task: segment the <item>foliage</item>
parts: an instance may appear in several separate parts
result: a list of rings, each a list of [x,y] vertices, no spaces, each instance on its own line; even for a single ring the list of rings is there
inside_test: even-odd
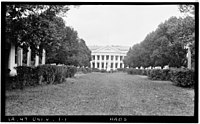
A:
[[[117,71],[122,72],[126,72],[126,68],[117,68]]]
[[[36,81],[37,76],[36,75],[37,73],[34,67],[22,66],[18,66],[17,68],[16,66],[17,76],[17,82],[18,86],[15,87],[20,87],[20,89],[23,89],[23,87],[28,86],[32,86],[37,85],[37,79]]]
[[[129,74],[136,75],[142,75],[143,74],[143,70],[141,69],[130,68],[128,69],[127,70],[128,75]]]
[[[35,68],[37,68],[37,73],[38,71],[37,75],[39,79],[39,84],[53,84],[55,80],[55,76],[56,68],[58,66],[52,65],[41,65]]]
[[[92,68],[92,72],[99,72],[101,71],[97,68]]]
[[[195,6],[193,5],[179,5],[179,8],[180,12],[193,14],[194,16],[195,12]]]
[[[84,66],[86,67],[90,65],[91,56],[91,52],[86,45],[84,40],[82,39],[79,40],[77,31],[70,27],[65,27],[63,31],[63,36],[60,42],[60,46],[56,47],[58,48],[49,49],[47,52],[47,63],[52,63],[69,65],[80,66],[80,67]]]
[[[46,51],[47,57],[47,63],[53,63],[80,66],[88,66],[89,64],[91,53],[87,47],[84,40],[79,40],[77,31],[70,27],[66,27],[63,19],[58,15],[66,13],[69,9],[69,7],[64,5],[39,5],[17,4],[9,4],[5,6],[6,10],[6,39],[7,43],[14,42],[18,46],[23,48],[24,52],[28,52],[28,47],[31,47],[32,53],[33,53],[32,58],[35,54],[39,54],[41,58],[43,47]]]
[[[104,69],[101,69],[100,71],[101,73],[105,73],[108,72]]]
[[[81,67],[77,69],[77,72],[81,72],[85,74],[87,73],[91,73],[92,71],[92,69],[90,68]]]
[[[57,14],[68,11],[70,9],[66,6],[62,5],[39,5],[19,4],[8,4],[6,5],[5,6],[6,12],[5,16],[6,24],[6,40],[9,44],[9,42],[13,42],[18,46],[22,47],[26,51],[29,46],[33,49],[31,50],[36,50],[38,53],[38,49],[37,46],[44,42],[50,43],[54,41],[52,38],[56,38],[51,35],[56,34],[53,30],[54,30],[53,26],[54,24],[52,23]]]
[[[61,83],[65,81],[65,78],[72,77],[75,75],[76,71],[77,70],[75,66],[62,66],[50,65],[46,64],[48,65],[42,65],[35,67],[24,66],[20,66],[16,67],[17,72],[17,76],[15,77],[9,77],[9,82],[6,84],[8,85],[7,87],[11,89],[14,88],[18,89],[18,88],[22,89],[25,87],[41,85],[52,84],[57,84]]]
[[[80,39],[78,43],[79,47],[78,48],[78,55],[77,56],[79,64],[77,64],[81,67],[84,66],[85,67],[89,67],[90,66],[91,56],[91,52],[87,46],[86,45],[85,41],[82,39]]]
[[[66,66],[67,68],[67,70],[65,74],[65,77],[74,77],[75,73],[77,72],[77,68],[74,66]]]
[[[193,87],[195,83],[195,74],[194,70],[186,69],[171,69],[170,71],[171,79],[170,79],[173,83],[175,85],[183,87]]]
[[[137,75],[147,75],[150,79],[155,80],[159,80],[172,81],[174,85],[180,86],[183,87],[193,87],[195,84],[195,74],[194,70],[188,69],[175,68],[165,69],[148,69],[146,70],[142,69],[137,69],[131,68],[127,69],[127,71],[128,74]]]
[[[168,65],[172,67],[177,67],[186,66],[187,58],[186,60],[186,55],[187,51],[184,47],[189,43],[191,43],[194,47],[194,42],[195,22],[193,17],[188,16],[184,18],[182,18],[172,17],[164,22],[160,24],[156,30],[148,34],[144,40],[141,43],[137,44],[130,48],[124,60],[124,63],[130,67],[137,67],[144,66],[142,67],[155,66],[159,66],[164,67],[162,66]],[[193,46],[192,49],[192,58],[194,58],[194,48]],[[194,63],[194,59],[192,60]]]
[[[155,80],[170,80],[170,73],[169,75],[170,70],[168,69],[153,69],[149,71],[148,76],[150,79]]]

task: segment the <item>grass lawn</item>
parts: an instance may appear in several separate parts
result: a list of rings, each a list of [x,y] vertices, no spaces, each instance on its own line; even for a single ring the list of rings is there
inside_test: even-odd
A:
[[[193,116],[194,112],[194,90],[190,89],[173,86],[170,81],[154,81],[150,80],[145,76],[133,75],[129,75],[125,73],[102,73],[94,72],[96,73],[83,74],[79,74],[74,77],[76,78],[68,78],[65,83],[54,85],[41,86],[29,88],[25,88],[23,91],[19,90],[10,91],[6,91],[6,115],[164,115],[187,116]]]

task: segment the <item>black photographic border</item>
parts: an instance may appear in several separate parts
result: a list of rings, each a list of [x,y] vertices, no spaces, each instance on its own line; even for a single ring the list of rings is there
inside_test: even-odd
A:
[[[128,123],[134,122],[137,123],[198,123],[198,70],[198,61],[199,47],[198,49],[199,43],[199,10],[199,3],[197,2],[8,2],[4,1],[6,2],[1,2],[1,38],[1,65],[2,69],[1,74],[1,121],[4,122],[102,122],[106,123],[104,122],[121,123],[119,122]],[[7,4],[39,4],[44,5],[42,4],[48,5],[52,4],[61,5],[65,4],[66,5],[148,5],[172,5],[187,4],[191,4],[195,6],[195,28],[196,26],[195,33],[195,51],[196,49],[195,58],[195,76],[196,80],[195,87],[194,92],[195,90],[195,99],[194,116],[132,116],[110,115],[86,115],[78,116],[74,115],[66,116],[33,116],[5,116],[5,72],[4,74],[5,68],[5,61],[4,61],[6,58],[4,48],[5,50],[5,31],[5,5],[9,5]]]

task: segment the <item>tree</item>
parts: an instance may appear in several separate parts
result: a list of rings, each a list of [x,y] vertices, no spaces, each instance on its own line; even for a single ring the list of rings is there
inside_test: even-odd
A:
[[[7,3],[9,4],[4,4],[2,8],[5,8],[5,36],[6,40],[5,45],[6,55],[6,59],[5,63],[8,64],[8,60],[10,45],[12,43],[14,43],[16,47],[21,47],[26,52],[28,47],[31,47],[32,51],[36,54],[40,54],[38,53],[42,50],[41,48],[45,46],[47,44],[56,43],[54,42],[55,37],[52,35],[56,32],[53,31],[52,19],[57,16],[56,15],[60,13],[64,13],[70,9],[66,6],[62,5],[39,5],[19,4],[11,4]],[[38,49],[38,46],[40,46],[40,49]],[[8,65],[5,66],[8,67]]]
[[[59,40],[60,45],[58,47],[50,49],[47,52],[47,63],[52,63],[69,65],[80,66],[89,66],[90,64],[91,56],[91,52],[87,46],[86,45],[84,40],[78,38],[78,33],[73,28],[69,27],[64,27],[64,29],[61,36],[62,36],[60,40]]]
[[[84,40],[82,39],[80,39],[79,42],[79,49],[77,59],[78,57],[79,65],[80,67],[84,66],[85,67],[89,67],[90,66],[91,56],[91,52],[87,46],[86,45]]]
[[[192,30],[189,36],[185,38],[185,37],[182,38],[188,41],[189,41],[191,50],[192,63],[195,64],[195,23],[194,19],[195,11],[195,6],[193,5],[179,5],[179,8],[180,12],[187,14],[188,15],[187,17],[188,19],[189,20],[185,21],[185,26],[186,26],[190,29]]]
[[[187,13],[189,13],[193,15],[195,14],[195,6],[193,5],[179,5],[179,8],[180,12]]]
[[[162,67],[166,65],[169,65],[173,67],[177,67],[186,66],[186,51],[185,46],[189,43],[193,42],[194,38],[194,34],[195,28],[194,19],[188,16],[184,18],[171,17],[163,23],[160,24],[156,30],[148,34],[144,40],[139,44],[134,45],[128,52],[124,62],[130,66],[133,67],[137,67],[144,66],[142,67],[155,66],[160,66]]]
[[[27,47],[31,46],[33,50],[34,49],[37,50],[37,46],[41,44],[41,43],[45,41],[47,42],[51,42],[54,40],[48,40],[53,38],[51,36],[54,32],[50,29],[52,29],[52,25],[53,26],[51,22],[55,20],[56,15],[62,12],[66,12],[69,9],[63,5],[27,5],[21,4],[23,5],[18,4],[20,5],[6,5],[6,34],[8,41],[14,42],[17,46],[23,47],[26,50]]]
[[[49,49],[47,53],[47,63],[51,63],[64,64],[69,65],[73,64],[77,65],[77,63],[74,56],[78,53],[78,37],[77,32],[72,28],[68,27],[64,26],[66,27],[62,27],[63,29],[60,35],[62,35],[61,36],[58,43],[60,44],[58,45],[52,49]]]

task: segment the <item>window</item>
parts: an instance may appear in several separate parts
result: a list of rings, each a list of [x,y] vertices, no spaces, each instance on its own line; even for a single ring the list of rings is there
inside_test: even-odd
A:
[[[120,63],[120,68],[122,68],[122,63]]]
[[[120,62],[122,60],[122,56],[120,56]]]
[[[93,55],[93,60],[95,60],[95,55]]]
[[[97,60],[101,59],[100,58],[99,54],[98,56],[97,54]]]
[[[106,60],[109,60],[109,55],[106,55]]]
[[[104,63],[102,61],[102,68],[104,68]]]
[[[115,60],[118,60],[118,56],[115,56]]]
[[[99,68],[99,63],[97,63],[97,68]]]
[[[93,68],[95,68],[95,63],[93,61],[92,65],[93,63]]]
[[[111,60],[113,60],[113,56],[111,56]]]
[[[119,63],[115,63],[115,68],[117,68],[118,64]]]
[[[104,55],[102,55],[102,60],[104,60]]]
[[[113,63],[111,63],[111,68],[113,68]]]

